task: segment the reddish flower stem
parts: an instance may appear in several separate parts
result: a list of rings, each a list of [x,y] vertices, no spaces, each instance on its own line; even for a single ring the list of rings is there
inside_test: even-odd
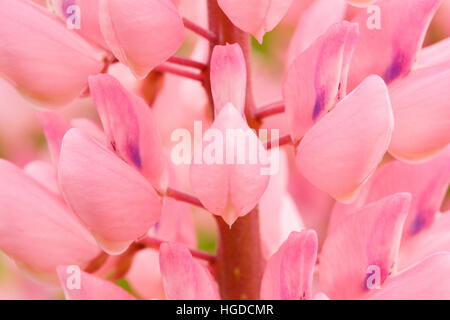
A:
[[[204,77],[201,73],[197,73],[186,70],[168,65],[167,64],[163,64],[158,66],[153,70],[155,71],[164,72],[173,74],[190,79],[202,82],[203,80],[204,82]]]
[[[275,102],[270,104],[266,106],[261,107],[255,111],[255,117],[257,120],[261,120],[267,117],[283,113],[285,112],[285,108],[284,101],[278,101],[280,102]]]
[[[192,31],[202,37],[208,40],[213,43],[217,43],[217,38],[216,34],[199,26],[191,21],[185,18],[183,18],[184,26],[188,29]]]
[[[179,191],[171,188],[169,186],[166,191],[165,196],[184,202],[200,207],[204,209],[204,207],[200,201],[195,197]]]
[[[221,217],[216,217],[217,222],[219,229],[219,239],[217,255],[217,261],[215,265],[215,270],[216,278],[218,282],[222,299],[229,300],[255,300],[259,299],[260,286],[265,262],[262,255],[259,228],[259,210],[256,208],[245,216],[240,218],[233,224],[231,228],[225,223]]]
[[[216,261],[216,256],[210,254],[206,252],[200,250],[189,248],[190,252],[193,257],[203,260],[209,263],[215,263]],[[152,237],[148,236],[138,241],[138,244],[143,245],[147,246],[146,247],[155,249],[159,250],[160,245],[166,241]]]
[[[192,60],[188,58],[181,57],[175,56],[173,56],[166,61],[168,62],[184,66],[198,69],[203,70],[207,69],[208,66],[206,64]]]
[[[275,146],[281,146],[289,144],[292,144],[292,140],[290,135],[286,135],[286,136],[281,137],[276,141],[270,141],[266,142],[265,146],[267,150],[269,150],[273,148]]]

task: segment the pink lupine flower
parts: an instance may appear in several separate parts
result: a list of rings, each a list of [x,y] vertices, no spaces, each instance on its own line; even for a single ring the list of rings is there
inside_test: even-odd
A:
[[[104,54],[90,46],[88,42],[81,37],[67,29],[64,25],[43,8],[26,0],[12,1],[5,0],[0,2],[0,17],[2,24],[0,43],[0,74],[15,86],[26,97],[48,105],[58,105],[68,103],[87,88],[87,76],[101,72],[104,67]]]
[[[62,144],[58,172],[59,180],[64,196],[74,211],[89,228],[103,249],[113,254],[121,253],[135,240],[141,237],[159,220],[161,207],[160,200],[152,186],[134,169],[121,160],[111,151],[78,129],[71,129],[65,135]],[[91,173],[87,169],[86,165],[91,168]]]
[[[193,163],[190,169],[190,181],[195,193],[204,206],[211,212],[222,217],[228,225],[232,225],[238,217],[244,216],[257,204],[268,184],[269,176],[261,174],[262,165],[268,163],[266,152],[258,138],[251,130],[243,118],[243,103],[245,98],[246,74],[243,54],[238,44],[231,46],[214,48],[212,60],[211,82],[214,101],[214,109],[217,116],[209,130],[205,132],[203,144],[198,153],[194,155]],[[243,141],[228,134],[226,130],[233,130],[234,134],[243,134]],[[253,164],[250,157],[256,154],[258,158]],[[212,159],[203,159],[206,152]],[[215,148],[211,142],[221,144]],[[216,157],[222,157],[216,161]],[[196,160],[199,156],[201,161]]]
[[[2,126],[11,126],[22,117],[14,108],[38,105],[45,108],[70,103],[70,111],[33,110],[43,129],[30,138],[34,123],[0,130],[0,161],[0,249],[27,274],[45,286],[56,285],[67,299],[123,299],[212,300],[221,299],[318,300],[341,299],[450,299],[450,214],[449,210],[450,160],[450,42],[443,21],[432,20],[442,0],[247,0],[210,0],[206,3],[178,0],[88,0],[0,1],[0,74],[10,86],[0,90]],[[34,140],[36,150],[20,158],[10,149],[29,149],[23,139]],[[17,92],[30,99],[28,104],[16,100]],[[269,31],[263,47],[251,42],[252,35],[261,43]],[[23,293],[8,296],[31,297],[26,287]],[[41,149],[45,137],[49,154]],[[0,298],[5,289],[0,281]],[[45,292],[34,287],[37,296]],[[429,25],[434,31],[426,36]]]
[[[446,225],[446,218],[438,213],[450,182],[449,157],[449,150],[448,148],[437,157],[427,162],[420,164],[408,164],[397,161],[390,162],[382,166],[368,182],[356,200],[351,205],[344,205],[336,203],[331,216],[329,227],[330,233],[339,230],[341,221],[366,204],[380,199],[390,194],[398,192],[408,192],[412,197],[408,215],[403,228],[402,243],[399,260],[401,266],[406,267],[435,252],[447,249],[447,236],[436,237],[435,245],[430,245],[429,239],[441,233],[440,228]]]
[[[324,35],[319,38],[306,50],[297,57],[289,66],[283,86],[284,100],[286,107],[286,114],[289,119],[292,139],[297,143],[309,129],[341,99],[346,95],[346,84],[349,65],[358,34],[358,25],[342,22],[331,26]]]
[[[190,169],[190,179],[193,190],[201,202],[211,213],[221,216],[230,227],[237,219],[249,213],[259,201],[267,186],[270,177],[266,175],[261,175],[262,163],[267,163],[267,157],[264,147],[258,138],[251,130],[237,109],[232,104],[227,104],[220,112],[209,130],[210,136],[206,131],[200,157],[208,150],[222,155],[223,160],[216,163],[208,163],[206,158],[203,163],[197,164],[194,157],[194,161]],[[244,134],[243,145],[237,146],[238,142],[226,133],[228,128]],[[265,158],[261,161],[251,163],[250,156],[255,155]],[[213,142],[217,143],[218,140],[221,144],[216,148],[207,147]],[[220,142],[218,133],[223,137]],[[238,162],[243,157],[243,163]],[[247,150],[253,150],[249,154]],[[228,163],[230,157],[232,161]]]
[[[340,102],[313,127],[305,135],[299,145],[297,153],[297,165],[305,177],[320,189],[326,191],[336,199],[346,203],[353,200],[360,187],[375,170],[387,150],[394,125],[393,117],[387,89],[382,79],[377,76],[370,76],[362,84]],[[352,126],[342,126],[344,119],[351,120]],[[332,163],[328,162],[333,159]]]
[[[349,88],[352,89],[356,86],[369,74],[378,74],[389,84],[393,81],[408,75],[413,65],[418,52],[422,45],[429,24],[441,1],[437,0],[430,1],[414,0],[406,2],[392,1],[383,0],[376,3],[380,10],[381,25],[379,29],[370,29],[366,26],[367,22],[367,14],[366,10],[360,10],[356,16],[352,21],[359,24],[360,28],[360,34],[349,71]],[[403,29],[408,24],[411,28]],[[404,32],[398,32],[401,28]],[[386,48],[381,51],[380,48]]]
[[[436,60],[432,62],[428,57],[428,68],[413,69],[415,60],[420,56],[420,51],[429,24],[441,1],[410,1],[406,4],[395,1],[377,1],[380,11],[382,28],[375,33],[367,28],[360,28],[361,32],[350,69],[349,78],[349,85],[351,89],[358,84],[364,76],[373,73],[379,74],[387,83],[396,82],[390,85],[392,104],[396,124],[390,149],[391,154],[398,158],[406,160],[421,160],[435,154],[448,143],[448,130],[443,129],[448,126],[448,109],[447,99],[441,95],[448,94],[440,85],[446,86],[448,65],[444,64],[439,65],[442,60]],[[366,24],[367,16],[362,12],[353,19],[362,26]],[[397,31],[402,25],[414,25],[401,35]],[[433,108],[421,108],[421,101],[427,101]],[[442,97],[438,103],[430,101],[434,97]],[[376,49],[386,45],[390,49],[381,51]],[[422,121],[412,126],[413,121],[419,117]],[[411,127],[418,128],[410,132]],[[405,131],[410,131],[406,137]]]
[[[0,200],[2,209],[0,213],[0,244],[5,253],[15,260],[19,266],[29,274],[40,281],[54,283],[56,279],[55,269],[58,264],[76,264],[83,268],[98,256],[100,252],[94,240],[87,230],[80,224],[75,216],[59,197],[46,186],[50,184],[36,181],[14,165],[4,160],[0,160],[1,184]],[[49,254],[48,248],[53,248]],[[26,194],[26,198],[20,196]]]
[[[314,231],[303,231],[299,233],[295,232],[291,233],[288,239],[282,244],[277,252],[268,261],[261,285],[261,299],[274,300],[290,300],[311,299],[312,295],[312,284],[314,268],[316,262],[317,250],[317,236]]]
[[[157,188],[164,189],[167,184],[167,175],[161,142],[152,113],[142,98],[136,96],[130,93],[114,78],[108,75],[97,75],[89,78],[89,85],[93,99],[104,127],[105,132],[109,140],[107,147],[117,154],[128,163],[139,171]]]
[[[446,148],[438,157],[424,163],[418,164],[409,164],[398,161],[393,161],[381,166],[368,182],[356,200],[351,205],[345,205],[337,203],[334,208],[329,227],[331,229],[338,229],[339,221],[355,210],[362,207],[363,205],[380,199],[391,194],[399,192],[407,192],[411,194],[413,198],[411,203],[410,212],[406,221],[404,236],[409,237],[430,226],[434,219],[435,215],[438,211],[443,200],[450,181],[450,149]]]
[[[375,266],[379,269],[381,283],[396,269],[395,264],[401,238],[403,224],[407,215],[411,196],[405,193],[400,193],[382,199],[366,206],[351,215],[341,223],[340,228],[328,234],[320,254],[319,278],[321,290],[332,299],[352,299],[359,298],[369,291],[367,284],[368,268]]]
[[[206,267],[202,265],[193,258],[185,246],[181,244],[166,243],[161,245],[160,250],[160,264],[165,293],[168,299],[175,300],[205,300],[219,299],[219,295],[217,285]]]
[[[176,8],[170,0],[141,0],[129,2],[125,2],[120,0],[100,0],[100,27],[105,40],[111,50],[119,61],[127,65],[137,77],[142,78],[146,76],[153,68],[166,60],[175,53],[182,43],[184,38],[184,30],[182,20]]]

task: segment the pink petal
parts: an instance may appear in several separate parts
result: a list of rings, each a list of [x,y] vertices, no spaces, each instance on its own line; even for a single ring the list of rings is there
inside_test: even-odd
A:
[[[144,249],[137,252],[134,257],[130,268],[126,275],[126,278],[135,293],[136,292],[140,298],[141,297],[145,299],[165,299],[165,297],[159,263],[159,252],[153,249]]]
[[[101,119],[106,134],[109,139],[107,147],[116,153],[129,164],[133,166],[143,174],[155,187],[162,188],[167,184],[165,173],[165,160],[161,141],[153,115],[150,108],[143,99],[127,91],[114,77],[105,74],[89,77],[89,85],[93,99]]]
[[[417,236],[410,239],[406,242],[402,242],[402,244],[399,256],[399,269],[401,270],[435,253],[447,251],[450,252],[450,215],[448,212],[443,214],[438,215],[429,228],[420,232]]]
[[[201,151],[202,161],[196,161],[194,155],[194,160],[190,168],[190,182],[195,193],[207,210],[216,215],[222,216],[225,222],[231,226],[236,219],[249,213],[257,204],[264,192],[269,182],[269,176],[262,174],[268,156],[263,145],[254,132],[250,129],[240,113],[233,105],[227,104],[221,111],[211,127],[205,132]],[[223,154],[221,158],[209,159],[211,155],[207,151],[215,146],[215,152]],[[236,134],[245,135],[245,139],[227,137],[227,131]],[[252,161],[253,156],[256,156],[256,161]],[[243,161],[238,162],[241,156]]]
[[[93,233],[101,246],[108,252],[115,254],[123,252],[131,242],[146,234],[149,229],[159,220],[161,209],[160,199],[149,183],[136,171],[96,141],[90,138],[78,129],[71,129],[65,135],[62,146],[59,167],[59,179],[62,191],[66,199],[75,212]]]
[[[71,127],[68,121],[63,117],[56,112],[48,111],[43,111],[38,113],[38,117],[44,132],[49,149],[52,161],[56,166],[59,161],[60,150],[62,141],[64,135]]]
[[[211,58],[211,70],[210,77],[212,94],[214,99],[214,105],[215,117],[219,114],[221,109],[228,103],[230,103],[243,113],[245,104],[247,73],[245,59],[242,50],[238,44],[228,45],[222,46],[215,46]]]
[[[426,31],[436,10],[442,0],[422,0],[400,1],[383,0],[377,2],[376,6],[380,8],[379,17],[376,12],[369,14],[366,9],[361,9],[353,21],[358,23],[360,27],[360,35],[351,64],[349,76],[349,88],[354,89],[367,75],[376,74],[382,76],[388,84],[397,79],[403,77],[409,73],[423,42]],[[379,29],[370,24],[377,16],[380,20]]]
[[[450,143],[450,89],[450,59],[449,61],[440,64],[422,68],[412,71],[408,77],[397,82],[389,87],[395,122],[395,128],[389,150],[397,158],[409,161],[423,160],[437,153]]]
[[[314,231],[304,231],[300,232],[292,232],[289,237],[282,245],[278,251],[269,259],[262,280],[260,297],[264,300],[303,300],[312,298],[312,288],[313,274],[317,256],[317,236]]]
[[[111,282],[90,274],[82,271],[79,273],[71,266],[59,266],[57,270],[60,282],[64,292],[66,299],[71,300],[137,300],[133,296],[120,287]],[[75,279],[79,276],[79,280]]]
[[[428,258],[415,265],[410,268],[387,279],[380,290],[376,290],[368,297],[371,299],[394,300],[446,300],[450,299],[450,286],[448,274],[450,267],[450,253],[439,253]]]
[[[73,30],[78,33],[86,39],[90,41],[94,44],[103,48],[107,48],[107,46],[100,29],[99,18],[99,0],[47,0],[47,5],[50,10],[55,12],[64,21],[74,22],[70,19],[76,13],[71,10],[73,5],[79,6],[80,14],[79,20],[80,24],[78,29]]]
[[[38,182],[49,191],[50,191],[59,197],[60,195],[59,185],[58,185],[56,168],[47,162],[37,160],[29,163],[24,167],[24,172]]]
[[[0,160],[0,208],[0,248],[23,268],[39,279],[46,282],[56,280],[55,269],[58,264],[75,264],[84,269],[100,252],[94,240],[82,226],[59,198],[27,175],[21,170],[7,161]]]
[[[371,190],[367,198],[366,203],[371,202],[379,199],[387,195],[397,192],[408,192],[412,194],[413,199],[405,226],[404,236],[408,237],[416,234],[425,228],[429,227],[433,220],[442,203],[449,186],[450,180],[450,146],[440,155],[432,160],[422,164],[414,165],[407,164],[397,161],[388,164],[381,168],[374,181],[371,186]]]
[[[91,137],[106,145],[107,143],[107,139],[104,133],[97,125],[97,124],[90,120],[85,118],[75,118],[70,121],[70,123],[72,127],[80,129]]]
[[[442,204],[450,182],[450,147],[447,147],[440,155],[429,161],[419,164],[409,164],[398,161],[392,161],[380,167],[370,179],[356,200],[351,205],[336,204],[332,214],[330,229],[338,229],[341,221],[365,204],[379,200],[389,195],[400,192],[406,192],[412,194],[412,201],[404,229],[404,237],[408,238],[415,235],[432,224],[434,220],[435,215]]]
[[[88,42],[70,30],[57,19],[40,6],[29,1],[20,0],[16,1],[0,1],[0,74],[16,87],[19,92],[35,101],[49,105],[59,105],[67,103],[78,96],[87,86],[87,77],[91,74],[98,74],[104,67],[104,55],[90,46]]]
[[[224,12],[234,25],[246,32],[251,33],[262,44],[264,34],[275,28],[276,26],[286,14],[293,0],[248,0],[244,1],[238,0],[218,0],[219,6]]]
[[[332,110],[321,119],[311,130],[306,133],[297,150],[297,166],[305,177],[313,184],[320,189],[327,192],[336,199],[342,202],[349,202],[356,196],[357,192],[377,167],[388,147],[393,128],[393,118],[387,89],[382,79],[377,76],[370,76],[361,85],[345,98]]]
[[[207,268],[194,259],[185,245],[173,243],[163,243],[160,247],[160,268],[163,280],[163,284],[167,299],[172,300],[216,300],[220,299],[217,285]]]
[[[315,40],[313,44],[292,62],[289,67],[283,83],[283,92],[287,118],[289,119],[292,139],[297,143],[310,128],[346,94],[346,81],[349,63],[357,37],[357,25],[343,22],[332,25],[324,35]]]
[[[431,66],[446,62],[450,60],[450,37],[446,37],[448,38],[434,44],[421,49],[417,57],[417,61],[414,67],[419,68]]]
[[[385,281],[386,277],[394,270],[400,243],[402,229],[408,210],[411,198],[409,194],[404,193],[391,196],[370,204],[354,213],[341,223],[339,229],[329,234],[321,251],[319,275],[320,281],[320,289],[332,299],[353,299],[363,297],[368,291],[368,278],[371,274],[369,267],[375,266],[379,269],[381,283]]]
[[[100,27],[107,44],[119,61],[131,68],[136,77],[143,78],[155,67],[165,61],[176,52],[184,41],[184,27],[183,22],[173,3],[169,0],[137,0],[130,2],[126,2],[122,0],[100,0]]]
[[[300,214],[297,209],[294,201],[288,192],[287,188],[289,172],[286,153],[280,150],[279,159],[280,167],[277,173],[271,177],[269,184],[259,202],[259,216],[261,243],[264,256],[268,258],[275,253],[285,240],[288,238],[292,231],[299,231],[304,229]]]
[[[341,21],[344,19],[347,7],[346,0],[336,0],[331,2],[328,0],[319,0],[313,2],[302,14],[296,28],[295,32],[290,41],[287,65],[288,66],[306,49],[318,38],[328,30],[332,25]]]
[[[161,216],[159,221],[152,231],[156,236],[160,240],[183,243],[190,247],[197,248],[197,236],[191,210],[189,205],[183,202],[177,201],[171,198],[165,197],[163,200]]]
[[[296,205],[302,221],[305,227],[306,228],[315,230],[317,234],[319,243],[319,247],[321,247],[326,236],[330,216],[335,200],[327,193],[320,190],[313,185],[301,174],[293,162],[290,166],[289,177],[289,191]]]

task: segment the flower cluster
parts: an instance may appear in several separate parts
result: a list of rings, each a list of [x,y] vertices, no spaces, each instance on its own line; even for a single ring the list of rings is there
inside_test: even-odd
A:
[[[7,137],[16,148],[2,146],[0,164],[0,249],[39,285],[40,294],[49,297],[49,286],[71,299],[450,299],[450,196],[450,39],[450,0],[197,0],[0,0],[0,96],[4,97],[0,125],[13,128],[23,115],[15,115],[19,106],[40,123],[49,153],[28,147],[21,132],[31,124],[26,123]],[[205,248],[205,234],[217,248]]]

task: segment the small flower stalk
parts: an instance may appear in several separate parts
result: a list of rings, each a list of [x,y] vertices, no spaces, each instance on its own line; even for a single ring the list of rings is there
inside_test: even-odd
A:
[[[81,0],[65,1],[0,0],[0,96],[4,102],[0,108],[0,255],[0,267],[11,278],[32,283],[12,297],[0,277],[0,297],[50,299],[58,294],[72,300],[201,300],[450,299],[450,89],[450,10],[442,0],[310,0],[300,2],[289,0],[129,0]]]

